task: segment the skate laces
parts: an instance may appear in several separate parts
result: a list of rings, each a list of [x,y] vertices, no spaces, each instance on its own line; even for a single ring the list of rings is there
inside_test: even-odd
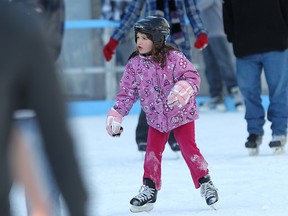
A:
[[[201,184],[201,194],[202,198],[204,195],[206,199],[213,198],[211,197],[215,197],[218,195],[216,194],[217,188],[213,185],[212,181],[211,181]]]
[[[139,194],[133,198],[137,199],[142,202],[143,201],[144,201],[148,200],[152,198],[155,192],[155,189],[151,188],[150,188],[146,185],[142,185],[139,191]]]

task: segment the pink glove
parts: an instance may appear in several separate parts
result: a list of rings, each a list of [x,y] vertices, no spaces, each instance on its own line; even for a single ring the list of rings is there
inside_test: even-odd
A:
[[[109,110],[106,120],[106,129],[109,135],[112,136],[120,136],[123,131],[121,124],[123,120],[123,116],[116,111],[116,110],[112,108],[112,109]]]
[[[172,89],[168,97],[167,103],[170,108],[171,108],[174,106],[176,106],[180,108],[188,103],[188,102],[190,98],[193,94],[194,92],[192,87],[187,81],[181,80],[176,83]]]
[[[208,38],[206,34],[205,33],[201,33],[196,39],[195,44],[194,42],[194,47],[200,50],[204,49],[208,44]]]
[[[111,60],[113,55],[115,52],[116,47],[118,46],[118,42],[112,38],[111,38],[108,43],[104,46],[103,50],[103,54],[106,60],[109,61]]]

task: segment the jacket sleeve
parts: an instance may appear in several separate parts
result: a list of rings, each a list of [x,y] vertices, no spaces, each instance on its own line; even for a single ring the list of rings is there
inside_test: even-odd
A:
[[[200,14],[201,16],[201,11],[202,11],[212,6],[215,0],[196,0],[197,4],[197,8],[200,10]]]
[[[128,11],[120,23],[120,26],[114,30],[111,37],[120,43],[123,38],[125,38],[126,35],[128,35],[135,22],[140,18],[141,12],[144,7],[145,1],[146,0],[138,0],[134,1],[131,1],[128,7],[127,11]]]
[[[46,13],[45,11],[46,21],[46,27],[48,39],[49,44],[52,50],[53,58],[54,56],[55,60],[58,58],[61,51],[63,38],[64,30],[65,11],[65,7],[64,0],[52,0],[48,3],[50,4],[45,5]]]
[[[174,79],[175,83],[181,80],[184,80],[188,82],[193,88],[194,92],[193,96],[195,96],[199,93],[200,89],[200,85],[201,79],[199,74],[194,65],[187,59],[183,53],[179,52],[173,52],[173,55],[176,55],[176,59],[177,59],[174,70]]]
[[[206,33],[207,35],[207,31],[204,26],[202,20],[200,16],[200,14],[199,10],[197,6],[197,0],[185,0],[185,5],[186,13],[190,23],[195,36],[197,37],[202,33]]]
[[[226,33],[228,41],[231,42],[233,42],[233,14],[232,9],[231,0],[223,0],[223,5],[222,9],[223,15],[224,32]]]
[[[128,115],[133,105],[137,100],[138,98],[137,82],[136,82],[134,69],[131,63],[131,61],[129,61],[125,68],[123,75],[120,81],[120,89],[116,96],[116,102],[114,106],[114,109],[123,116],[124,116]]]

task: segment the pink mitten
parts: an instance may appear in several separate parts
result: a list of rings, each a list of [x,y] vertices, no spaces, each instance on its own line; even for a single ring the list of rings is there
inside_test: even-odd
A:
[[[121,124],[123,120],[123,116],[116,111],[116,110],[112,108],[112,109],[109,110],[106,120],[106,129],[109,135],[112,136],[120,136],[123,131]]]
[[[193,94],[194,92],[192,87],[187,81],[181,80],[176,83],[172,89],[168,97],[167,103],[169,107],[171,107],[176,106],[180,108],[188,103],[188,102],[190,98]]]

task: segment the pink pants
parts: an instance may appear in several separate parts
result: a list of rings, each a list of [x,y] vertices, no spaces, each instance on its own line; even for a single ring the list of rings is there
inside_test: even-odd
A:
[[[200,187],[198,180],[202,177],[208,174],[208,164],[200,152],[196,144],[195,139],[195,133],[194,122],[191,122],[174,129],[174,135],[179,145],[184,159],[190,171],[195,187],[196,188]],[[149,127],[146,152],[144,162],[144,174],[143,178],[148,178],[154,181],[156,185],[156,189],[159,190],[161,189],[161,167],[162,155],[169,136],[170,132],[166,133],[161,132],[157,130],[152,127]]]

